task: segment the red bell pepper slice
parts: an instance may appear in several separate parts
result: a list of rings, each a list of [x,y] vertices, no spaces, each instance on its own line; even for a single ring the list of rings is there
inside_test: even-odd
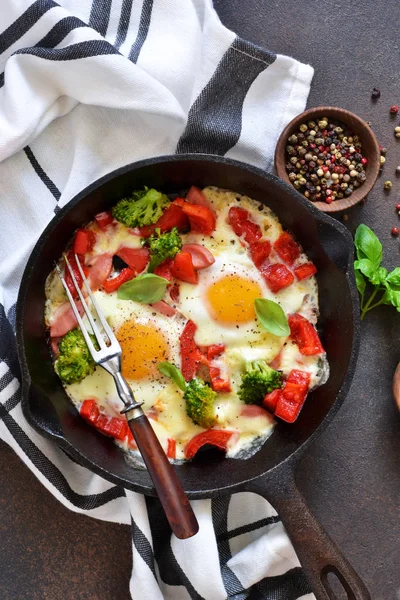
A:
[[[267,284],[272,292],[276,293],[280,290],[292,284],[294,280],[293,274],[289,271],[285,265],[278,263],[269,265],[261,270],[263,276]]]
[[[219,356],[225,351],[225,345],[223,344],[214,344],[207,347],[207,359],[210,361]]]
[[[122,284],[134,278],[136,274],[135,270],[129,267],[121,270],[120,274],[112,279],[108,279],[103,282],[103,287],[105,291],[109,294],[117,291]]]
[[[150,251],[146,248],[136,248],[120,247],[115,255],[119,256],[131,269],[135,269],[136,273],[141,273],[146,267],[150,259]]]
[[[278,401],[282,394],[282,389],[276,389],[264,396],[263,404],[264,408],[273,414],[275,411]]]
[[[198,188],[196,186],[192,186],[189,190],[186,196],[186,201],[192,204],[203,206],[205,206],[213,211],[212,205],[208,200],[204,193]]]
[[[83,401],[80,410],[80,415],[86,420],[91,423],[95,423],[100,415],[99,410],[95,399],[87,399]]]
[[[113,222],[113,217],[111,211],[106,211],[96,214],[95,216],[95,220],[96,222],[102,230],[102,231],[106,231],[107,227]]]
[[[196,270],[201,270],[211,265],[215,262],[215,258],[209,250],[202,245],[193,243],[194,244],[184,244],[181,250],[184,252],[188,252],[191,254],[193,265]]]
[[[289,375],[281,395],[278,400],[275,411],[275,415],[288,423],[292,423],[296,420],[307,397],[311,374],[306,372],[297,370],[292,370]]]
[[[271,249],[271,243],[267,240],[263,241],[262,240],[254,242],[250,246],[250,255],[254,264],[257,268],[261,268],[265,264],[269,257]]]
[[[315,355],[323,353],[324,349],[322,345],[318,334],[314,326],[305,318],[296,312],[295,314],[289,315],[288,320],[291,333],[290,337],[297,345],[301,354],[306,355]]]
[[[175,303],[179,303],[180,295],[180,288],[178,283],[174,283],[174,284],[170,286],[169,292],[171,300]]]
[[[176,457],[176,440],[171,438],[168,438],[167,452],[167,456],[168,458],[175,459]]]
[[[108,422],[104,426],[102,430],[105,434],[109,435],[115,439],[123,441],[127,434],[128,425],[127,421],[119,418],[113,417],[109,417]]]
[[[186,382],[194,378],[201,363],[204,362],[204,357],[194,340],[194,337],[197,327],[194,322],[189,320],[185,326],[180,337],[181,370],[183,376]]]
[[[228,221],[235,233],[240,237],[243,235],[246,242],[253,244],[263,236],[259,225],[250,220],[250,215],[248,211],[239,207],[230,207],[228,214]]]
[[[182,208],[182,210],[189,219],[191,231],[204,234],[205,235],[210,235],[215,230],[216,222],[216,218],[213,212],[205,206],[192,204],[185,202]]]
[[[173,280],[172,279],[171,267],[173,260],[171,259],[167,259],[162,263],[155,268],[154,270],[154,274],[155,274],[166,279],[169,281]]]
[[[287,232],[283,232],[275,242],[274,244],[274,248],[279,255],[287,264],[291,266],[294,262],[300,255],[300,248],[291,235]]]
[[[189,252],[184,252],[180,251],[175,257],[171,265],[171,272],[174,277],[180,280],[193,284],[198,284],[198,276],[197,272],[194,268],[191,255]]]
[[[231,392],[231,386],[229,381],[225,380],[220,377],[220,369],[217,367],[209,366],[209,370],[211,381],[211,386],[214,391],[219,392]]]
[[[195,436],[186,444],[184,452],[187,459],[192,459],[201,447],[205,445],[212,445],[226,451],[228,443],[234,432],[223,430],[216,430],[212,429],[200,433]]]
[[[294,273],[297,279],[299,280],[303,280],[308,278],[315,274],[317,270],[315,266],[312,262],[308,262],[294,268]]]
[[[82,287],[83,280],[81,275],[76,261],[75,256],[73,251],[68,251],[67,258],[69,263],[72,270],[79,289],[83,288]],[[68,288],[74,299],[77,295],[76,289],[69,270],[66,264],[65,269],[65,280]],[[88,274],[88,268],[82,264],[81,265],[83,271],[86,277]]]
[[[311,375],[309,372],[293,369],[289,374],[288,379],[287,377],[287,382],[301,385],[308,389],[311,377]]]
[[[79,229],[76,233],[73,246],[73,250],[75,254],[81,255],[85,255],[86,253],[91,251],[94,245],[96,237],[94,232],[90,230],[83,229]]]
[[[140,234],[143,237],[149,237],[156,229],[160,229],[161,233],[171,231],[175,226],[181,231],[189,229],[189,219],[184,213],[181,206],[175,201],[168,206],[155,224],[153,224],[139,228]]]

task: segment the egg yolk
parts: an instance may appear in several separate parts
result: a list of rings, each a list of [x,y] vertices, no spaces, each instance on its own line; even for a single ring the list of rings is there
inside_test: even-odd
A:
[[[130,321],[121,326],[118,330],[116,335],[122,349],[122,373],[125,378],[132,380],[139,380],[153,376],[158,374],[157,365],[159,362],[168,360],[169,356],[169,347],[164,335],[151,324],[146,324]]]
[[[209,307],[209,311],[213,319],[221,323],[230,324],[245,323],[255,319],[254,300],[262,297],[262,292],[258,283],[254,281],[243,278],[237,275],[226,275],[211,285],[207,290],[206,295]]]

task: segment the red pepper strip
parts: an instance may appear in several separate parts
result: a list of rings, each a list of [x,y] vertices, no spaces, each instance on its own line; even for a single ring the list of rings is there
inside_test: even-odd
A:
[[[103,287],[105,291],[109,294],[117,291],[120,286],[124,283],[134,278],[136,274],[135,270],[128,267],[121,270],[120,274],[112,279],[108,279],[103,282]]]
[[[181,206],[175,201],[168,206],[155,224],[141,227],[139,230],[142,237],[148,237],[153,233],[155,229],[160,229],[161,233],[170,231],[176,226],[180,231],[189,230],[189,219],[184,213]]]
[[[111,417],[108,421],[103,428],[103,432],[107,434],[116,439],[123,441],[127,435],[128,425],[127,421],[116,417]]]
[[[263,404],[264,408],[273,414],[275,411],[277,403],[282,393],[282,389],[276,389],[264,396]]]
[[[86,420],[91,423],[95,423],[100,415],[99,410],[97,406],[96,400],[92,399],[87,399],[83,401],[80,410],[80,415]]]
[[[223,344],[215,344],[207,347],[207,359],[210,361],[219,356],[225,351],[225,345]]]
[[[110,225],[113,221],[113,217],[111,211],[106,211],[96,214],[95,216],[95,220],[96,222],[103,231],[105,231],[108,225]]]
[[[168,438],[167,455],[168,458],[175,459],[176,457],[176,440],[172,439],[173,438]]]
[[[250,220],[250,215],[248,211],[239,207],[230,207],[228,214],[228,221],[235,233],[240,237],[243,235],[246,242],[253,244],[263,236],[259,225]]]
[[[226,451],[228,443],[234,432],[223,430],[214,430],[212,429],[198,434],[195,436],[186,444],[184,452],[187,459],[192,459],[200,448],[205,445],[212,445]]]
[[[269,265],[261,270],[263,276],[265,280],[271,291],[275,293],[284,288],[292,284],[294,280],[293,274],[289,271],[285,265],[278,263]]]
[[[292,423],[296,420],[307,397],[310,379],[310,373],[297,370],[292,370],[289,375],[284,388],[277,402],[275,413],[276,416],[287,422]]]
[[[309,372],[293,369],[289,374],[288,379],[287,377],[287,382],[292,383],[300,384],[304,386],[308,389],[311,377],[311,375]]]
[[[210,209],[205,206],[192,204],[185,202],[182,208],[183,212],[189,219],[191,231],[204,234],[205,235],[210,235],[215,230],[216,222],[216,217]]]
[[[173,261],[172,259],[168,259],[162,263],[155,268],[154,270],[154,274],[155,274],[166,279],[169,281],[173,280],[172,279],[171,266]]]
[[[307,262],[295,268],[294,269],[294,273],[297,279],[299,280],[303,280],[308,278],[315,274],[317,270],[315,266],[312,262]]]
[[[81,289],[83,281],[76,261],[75,256],[73,251],[68,251],[67,258],[72,270],[79,289]],[[67,265],[65,267],[65,280],[69,290],[74,298],[77,296],[76,289]],[[86,277],[88,275],[88,271],[87,267],[82,264],[82,269]]]
[[[88,252],[91,251],[95,242],[95,234],[92,230],[79,229],[75,236],[73,248],[74,253],[80,255],[84,255]]]
[[[231,390],[230,381],[224,380],[220,377],[220,369],[217,367],[209,366],[209,369],[212,389],[217,392],[230,392]]]
[[[265,264],[269,257],[271,249],[271,243],[267,240],[261,240],[255,242],[250,245],[250,255],[253,262],[257,268],[261,268]]]
[[[189,190],[186,196],[186,201],[192,204],[204,206],[208,207],[213,213],[213,208],[211,204],[208,200],[204,193],[198,188],[193,185]]]
[[[298,313],[288,316],[288,321],[291,332],[290,337],[297,345],[301,354],[306,355],[315,355],[323,353],[324,350],[317,332],[314,326],[305,318]]]
[[[201,363],[204,362],[204,357],[194,341],[194,336],[198,326],[192,321],[188,321],[184,328],[180,337],[181,370],[183,376],[186,382],[194,378]]]
[[[300,255],[300,248],[291,235],[284,231],[274,243],[274,248],[279,255],[287,264],[291,266],[294,262]]]
[[[182,208],[185,204],[185,199],[179,197],[172,201],[173,204],[178,206]]]
[[[194,268],[191,255],[189,252],[184,252],[180,251],[175,257],[171,265],[171,272],[174,277],[180,280],[193,284],[198,284],[198,276],[197,272]]]
[[[136,248],[120,247],[116,253],[116,255],[122,259],[130,268],[135,270],[136,273],[140,273],[144,270],[148,263],[150,259],[150,251],[146,248]]]

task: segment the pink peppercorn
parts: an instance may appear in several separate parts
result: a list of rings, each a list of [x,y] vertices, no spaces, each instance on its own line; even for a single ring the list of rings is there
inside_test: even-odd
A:
[[[364,156],[361,160],[362,165],[366,165],[368,162],[367,158],[365,157]]]
[[[332,203],[333,199],[331,196],[327,196],[325,200],[326,203],[328,204]]]
[[[396,227],[393,227],[391,231],[392,235],[396,237],[398,237],[400,233],[400,229]]]
[[[399,211],[400,211],[400,204],[399,202],[396,206],[396,210]]]
[[[399,107],[396,105],[394,105],[390,107],[390,113],[394,115],[396,115],[399,111]]]

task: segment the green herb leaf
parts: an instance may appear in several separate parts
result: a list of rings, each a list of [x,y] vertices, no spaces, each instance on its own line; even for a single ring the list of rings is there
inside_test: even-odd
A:
[[[157,367],[160,372],[171,379],[182,391],[186,391],[186,383],[180,370],[171,363],[167,361],[158,363]]]
[[[290,334],[290,330],[287,318],[283,310],[279,304],[270,300],[262,298],[263,299],[256,299],[254,302],[255,309],[257,317],[264,328],[271,333],[280,337],[285,337]]]
[[[387,282],[392,286],[400,286],[400,267],[397,267],[389,273],[386,277],[386,282]]]
[[[354,262],[354,268],[359,271],[364,275],[366,276],[368,280],[372,282],[372,281],[375,277],[377,272],[377,270],[373,264],[370,259],[364,258],[365,259],[361,259]]]
[[[355,244],[358,260],[369,259],[376,270],[379,267],[382,260],[382,244],[378,238],[372,230],[364,224],[360,224],[357,229],[355,235]]]
[[[155,303],[161,300],[165,294],[166,288],[169,283],[167,279],[163,278],[151,273],[145,273],[121,285],[117,292],[117,296],[119,299],[136,301],[140,303],[149,304]]]
[[[365,292],[366,286],[366,282],[363,275],[360,271],[355,268],[355,273],[356,285],[358,290],[361,295],[361,297],[363,297]]]

